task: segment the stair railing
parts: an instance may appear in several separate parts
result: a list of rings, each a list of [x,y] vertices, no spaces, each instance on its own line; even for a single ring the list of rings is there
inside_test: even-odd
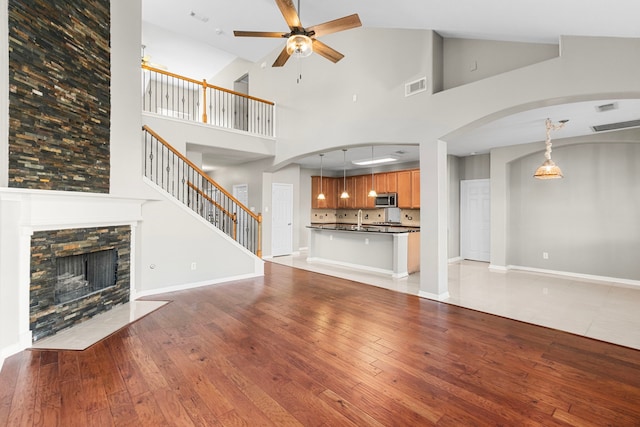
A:
[[[176,118],[204,123],[219,127],[244,131],[262,136],[271,137],[275,135],[274,128],[275,122],[274,117],[275,103],[209,84],[204,80],[200,81],[159,69],[143,64],[142,82],[143,92],[142,106],[144,111]]]
[[[144,143],[144,175],[150,180],[231,237],[248,250],[261,258],[262,232],[262,216],[251,211],[155,132],[146,125],[142,127]]]

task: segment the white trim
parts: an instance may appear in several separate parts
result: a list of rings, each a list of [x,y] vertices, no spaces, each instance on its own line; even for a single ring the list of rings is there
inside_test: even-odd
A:
[[[20,334],[19,341],[15,343],[0,349],[0,371],[2,370],[3,364],[5,359],[24,350],[28,348],[32,345],[32,335],[30,329],[28,332]]]
[[[450,258],[449,257],[448,262],[449,264],[459,262],[464,260],[465,259],[459,256],[458,257]]]
[[[449,299],[450,295],[448,291],[443,293],[439,295],[434,294],[423,291],[419,291],[417,296],[424,298],[432,300],[440,301],[441,302],[446,300]]]
[[[408,275],[407,271],[403,272],[396,273],[395,274],[393,270],[364,266],[360,264],[356,264],[338,261],[317,257],[308,257],[306,262],[312,263],[316,262],[321,263],[341,266],[358,270],[371,272],[390,276],[393,278],[400,278],[407,277]]]
[[[140,298],[168,293],[172,292],[186,290],[206,286],[222,284],[222,283],[240,280],[252,279],[258,277],[262,277],[263,274],[250,273],[252,274],[248,274],[209,280],[170,286],[146,291],[138,292],[136,295],[136,299]]]
[[[599,282],[604,282],[633,287],[640,287],[640,280],[636,280],[603,276],[594,275],[579,273],[562,271],[543,269],[531,267],[512,265],[508,265],[505,270],[517,270],[537,273],[550,274],[552,275],[569,277]]]
[[[493,272],[506,273],[508,270],[508,268],[504,266],[495,265],[493,264],[489,264],[489,270]]]

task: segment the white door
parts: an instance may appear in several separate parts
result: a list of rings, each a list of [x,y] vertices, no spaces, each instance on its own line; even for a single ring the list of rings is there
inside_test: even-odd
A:
[[[461,257],[465,259],[490,262],[490,179],[479,179],[477,180],[465,180],[461,181],[460,195],[460,241]]]
[[[272,183],[272,256],[290,255],[293,251],[293,184]]]
[[[246,214],[239,214],[237,220],[237,234],[238,232],[237,240],[243,245],[248,239],[248,218]],[[236,199],[246,207],[248,207],[248,184],[240,184],[232,186],[233,195]]]

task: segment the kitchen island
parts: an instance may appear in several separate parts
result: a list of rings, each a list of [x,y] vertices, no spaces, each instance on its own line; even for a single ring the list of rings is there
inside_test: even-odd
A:
[[[389,275],[394,278],[401,278],[419,270],[420,229],[415,227],[406,227],[394,225],[363,225],[359,226],[350,224],[313,224],[306,227],[310,229],[309,252],[307,260],[311,262],[322,262],[375,272]]]

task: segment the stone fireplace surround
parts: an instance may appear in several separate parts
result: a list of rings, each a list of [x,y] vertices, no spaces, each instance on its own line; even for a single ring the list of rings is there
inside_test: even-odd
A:
[[[20,347],[24,348],[29,347],[35,338],[41,337],[32,333],[30,305],[35,301],[31,301],[32,271],[32,240],[34,236],[40,236],[54,230],[87,229],[90,233],[96,230],[111,230],[116,234],[108,233],[116,242],[105,243],[108,246],[119,245],[127,259],[126,283],[118,283],[115,296],[108,306],[135,299],[135,263],[134,263],[136,227],[142,220],[141,208],[145,200],[135,198],[121,197],[105,194],[7,188],[0,188],[0,203],[2,210],[0,217],[0,228],[3,232],[13,230],[5,235],[14,241],[8,243],[16,249],[14,272],[3,272],[4,277],[15,277],[18,297],[17,318]],[[122,238],[125,229],[126,238],[118,243]]]

